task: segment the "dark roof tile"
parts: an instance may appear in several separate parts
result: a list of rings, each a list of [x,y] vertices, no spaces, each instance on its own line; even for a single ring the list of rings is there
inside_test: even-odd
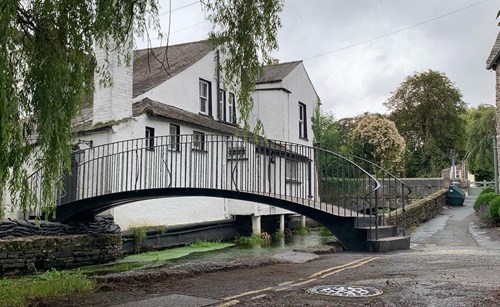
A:
[[[168,49],[165,47],[137,50],[134,52],[133,71],[133,97],[136,97],[146,92],[183,71],[198,61],[214,49],[211,43],[207,40],[169,46]],[[167,50],[168,57],[165,60],[165,51]]]
[[[256,80],[256,84],[269,83],[278,82],[283,80],[295,67],[299,65],[303,61],[296,61],[292,62],[268,65],[263,67],[263,74]]]
[[[494,69],[498,60],[498,58],[500,54],[500,31],[497,36],[496,40],[488,58],[486,62],[486,67],[489,71],[489,69]]]

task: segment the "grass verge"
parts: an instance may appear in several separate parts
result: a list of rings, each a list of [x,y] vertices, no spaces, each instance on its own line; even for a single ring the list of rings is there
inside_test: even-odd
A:
[[[60,271],[52,270],[47,272],[30,276],[11,278],[4,278],[0,279],[0,306],[26,306],[29,301],[38,300],[50,297],[62,297],[70,294],[88,292],[94,290],[96,286],[95,281],[85,276],[80,271]]]

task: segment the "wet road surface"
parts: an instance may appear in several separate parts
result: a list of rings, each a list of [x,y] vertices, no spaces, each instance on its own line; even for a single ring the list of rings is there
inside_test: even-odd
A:
[[[410,251],[380,254],[344,253],[327,255],[305,263],[276,265],[254,269],[206,274],[193,279],[184,279],[168,290],[172,293],[180,293],[193,297],[201,297],[222,300],[212,305],[240,306],[414,306],[500,306],[500,242],[489,240],[474,224],[475,217],[472,208],[473,198],[467,198],[464,207],[445,207],[441,215],[417,228],[412,235],[412,247]],[[384,291],[382,295],[369,298],[342,298],[308,293],[307,289],[321,285],[347,285],[376,288]]]
[[[306,253],[303,258],[295,253],[279,255],[293,262],[195,275],[190,277],[139,283],[135,286],[128,284],[127,290],[114,288],[109,291],[78,298],[78,302],[87,306],[236,306],[482,306],[500,306],[500,241],[491,240],[488,233],[476,226],[472,206],[473,198],[467,198],[464,206],[444,208],[441,215],[417,228],[412,235],[412,250],[382,254],[345,252],[312,257]],[[384,293],[373,297],[335,297],[307,292],[311,287],[344,285],[378,289]],[[302,261],[309,256],[309,262]]]

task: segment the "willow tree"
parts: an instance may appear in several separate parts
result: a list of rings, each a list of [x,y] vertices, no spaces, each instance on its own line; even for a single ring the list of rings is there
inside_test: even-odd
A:
[[[53,196],[61,177],[69,169],[74,133],[71,122],[81,110],[84,99],[92,98],[94,74],[97,70],[104,82],[112,85],[106,67],[96,67],[94,49],[96,45],[104,49],[109,57],[113,50],[124,50],[118,57],[120,63],[131,65],[125,48],[116,48],[116,45],[132,44],[131,35],[145,36],[149,30],[160,34],[157,0],[10,0],[0,2],[0,194],[8,188],[14,207],[22,210],[35,209],[30,206],[36,203],[29,187],[29,174],[34,171],[43,172],[42,183],[42,209],[53,209],[55,204]],[[211,40],[227,53],[228,60],[223,66],[227,77],[240,79],[239,104],[247,119],[252,106],[250,94],[260,70],[270,51],[278,47],[276,37],[280,22],[278,14],[282,9],[282,0],[205,0],[201,1],[213,26]],[[0,202],[0,216],[4,212]]]
[[[466,140],[466,148],[468,153],[468,158],[467,160],[470,172],[475,175],[475,181],[494,180],[494,156],[492,147],[493,139],[496,135],[496,129],[495,108],[488,105],[481,105],[476,108],[469,108],[467,115]]]

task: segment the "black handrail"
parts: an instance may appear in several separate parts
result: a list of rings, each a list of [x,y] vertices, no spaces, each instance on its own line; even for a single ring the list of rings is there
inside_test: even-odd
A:
[[[139,138],[104,144],[76,151],[73,158],[77,161],[71,173],[65,175],[63,190],[58,192],[54,200],[59,204],[67,204],[92,197],[137,190],[164,188],[195,188],[228,190],[259,194],[287,200],[333,214],[368,219],[372,220],[368,225],[378,227],[377,209],[379,205],[381,184],[374,175],[353,161],[341,154],[301,144],[258,138],[243,139],[237,136],[207,134],[202,136],[196,135],[157,136],[150,138]],[[43,175],[40,171],[32,176],[33,195],[40,195],[40,181]]]
[[[353,155],[344,155],[349,159],[354,161],[363,168],[375,176],[382,186],[378,194],[377,201],[379,205],[375,207],[376,212],[375,215],[379,216],[379,211],[380,206],[388,210],[386,214],[381,214],[382,220],[376,219],[376,227],[379,223],[386,224],[386,216],[393,221],[390,222],[396,226],[396,233],[402,233],[403,236],[406,236],[406,203],[408,202],[408,198],[412,191],[410,187],[404,183],[389,171],[381,166],[361,157]],[[401,216],[398,216],[398,209],[401,208]],[[395,198],[392,193],[397,193]],[[377,237],[378,235],[378,231],[376,231]]]

